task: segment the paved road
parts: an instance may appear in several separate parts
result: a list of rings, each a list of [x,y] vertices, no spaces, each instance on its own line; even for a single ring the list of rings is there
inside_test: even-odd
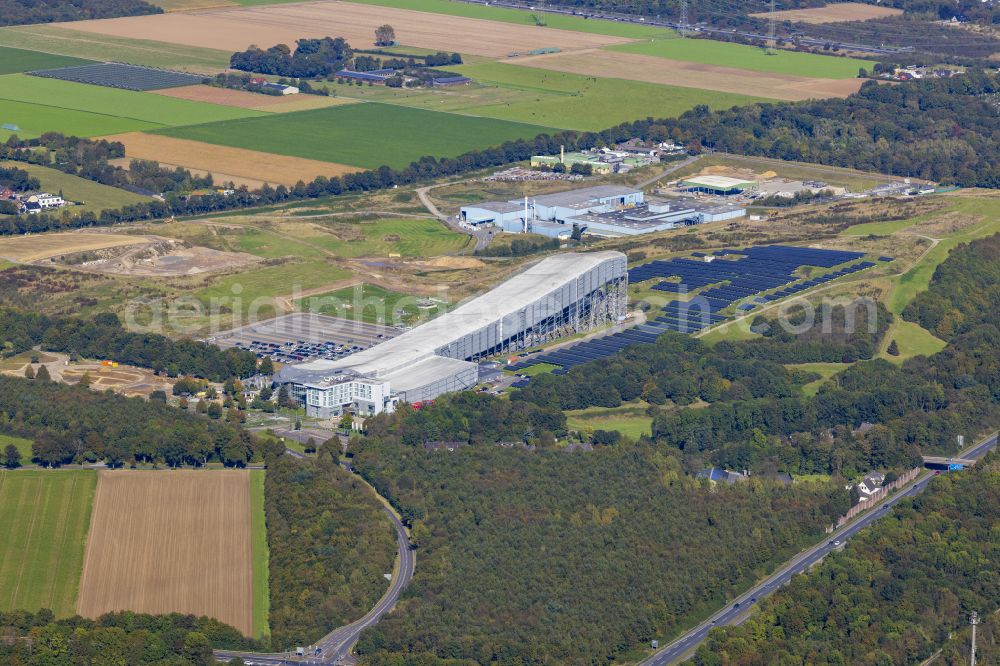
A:
[[[456,183],[444,183],[415,189],[419,199],[426,209],[440,221],[453,230],[463,234],[471,236],[476,241],[474,251],[478,251],[483,249],[488,246],[494,235],[491,230],[481,229],[471,229],[462,226],[454,219],[442,213],[429,197],[429,191],[437,187],[454,184]]]
[[[738,624],[743,620],[742,614],[759,600],[775,591],[796,575],[805,571],[818,562],[831,551],[841,547],[850,538],[882,517],[890,513],[888,509],[903,500],[923,491],[934,477],[931,472],[921,476],[903,492],[899,492],[883,502],[877,509],[863,514],[856,520],[830,535],[821,543],[798,555],[764,581],[712,616],[707,620],[642,662],[639,666],[665,666],[680,660],[704,640],[711,629],[716,626]],[[968,458],[978,458],[984,455],[997,444],[997,433],[980,442],[955,457]]]
[[[321,649],[318,654],[314,652],[302,658],[287,654],[262,654],[225,651],[215,651],[216,659],[223,662],[237,656],[241,657],[246,664],[257,664],[266,666],[291,665],[319,665],[342,664],[348,666],[357,662],[351,653],[362,631],[374,625],[389,611],[394,607],[401,593],[411,581],[415,567],[415,554],[411,546],[406,529],[397,516],[388,506],[383,506],[395,528],[397,540],[397,564],[390,587],[378,602],[367,614],[357,621],[334,630],[315,643],[313,647]]]

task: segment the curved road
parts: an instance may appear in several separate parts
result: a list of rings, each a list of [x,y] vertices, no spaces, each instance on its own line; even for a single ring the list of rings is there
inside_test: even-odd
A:
[[[888,509],[904,499],[923,491],[934,477],[932,473],[924,473],[905,490],[897,493],[886,500],[876,509],[866,512],[852,522],[831,534],[823,542],[796,556],[768,578],[719,611],[704,622],[640,663],[640,666],[666,666],[682,659],[705,639],[710,630],[716,626],[738,624],[744,619],[743,614],[760,599],[774,592],[797,574],[802,573],[818,562],[828,553],[843,546],[847,539],[889,513]],[[996,433],[954,457],[979,459],[998,443]]]
[[[362,631],[375,624],[394,607],[400,596],[411,580],[415,569],[415,556],[406,528],[382,497],[378,496],[396,531],[397,549],[397,561],[390,587],[372,609],[359,620],[334,630],[314,644],[312,653],[301,657],[286,653],[263,654],[217,650],[213,653],[217,660],[224,662],[234,657],[241,657],[246,664],[273,666],[288,664],[328,665],[333,664],[353,665],[356,661],[351,653]],[[345,465],[346,470],[354,471]]]

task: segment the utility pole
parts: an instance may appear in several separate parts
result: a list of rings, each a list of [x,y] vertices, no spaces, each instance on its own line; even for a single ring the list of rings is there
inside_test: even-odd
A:
[[[688,0],[681,0],[680,17],[680,33],[682,37],[686,36],[688,24]]]
[[[970,657],[970,666],[976,666],[976,634],[977,626],[980,622],[977,611],[972,611],[969,621],[972,627]]]
[[[770,0],[769,19],[769,26],[767,50],[769,54],[773,54],[775,47],[775,0]]]

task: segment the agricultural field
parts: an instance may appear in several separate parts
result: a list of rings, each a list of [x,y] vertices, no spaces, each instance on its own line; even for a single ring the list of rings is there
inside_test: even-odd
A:
[[[84,617],[97,617],[103,613],[123,609],[156,614],[174,612],[209,615],[235,627],[249,637],[255,634],[254,616],[253,513],[259,509],[251,500],[251,477],[248,471],[213,470],[129,471],[100,471],[76,610]]]
[[[639,118],[676,116],[700,104],[719,109],[765,100],[760,97],[675,86],[660,85],[623,79],[597,77],[521,66],[504,62],[493,62],[450,68],[478,82],[521,94],[519,100],[501,100],[496,103],[465,108],[464,113],[569,129],[597,131]]]
[[[511,51],[524,52],[541,48],[558,48],[564,50],[592,48],[625,42],[627,38],[439,14],[380,6],[376,7],[336,0],[321,0],[316,2],[213,9],[191,13],[176,12],[167,14],[72,22],[64,25],[73,30],[134,39],[165,40],[178,44],[235,51],[245,49],[251,44],[268,47],[278,43],[293,44],[296,39],[324,37],[331,34],[335,25],[335,36],[345,37],[356,49],[373,47],[375,27],[387,23],[395,27],[398,43],[410,46],[492,57],[506,57]]]
[[[491,119],[483,119],[378,103],[348,105],[310,111],[156,130],[158,134],[179,138],[311,159],[329,161],[372,169],[384,165],[401,169],[424,155],[455,156],[470,150],[484,148],[519,138],[531,138],[550,129],[545,127]]]
[[[0,124],[16,125],[17,131],[0,129],[0,139],[5,139],[15,134],[22,138],[35,138],[48,131],[54,131],[69,135],[89,137],[137,130],[154,129],[159,125],[130,118],[125,118],[64,108],[0,99]]]
[[[269,596],[269,549],[267,539],[266,520],[264,508],[264,492],[265,470],[250,470],[251,536],[253,583],[253,637],[259,639],[267,637],[270,633],[268,623],[270,597]]]
[[[187,71],[205,74],[212,74],[225,70],[228,66],[231,52],[212,48],[199,48],[175,44],[155,39],[136,39],[101,35],[72,29],[72,23],[57,26],[44,24],[4,27],[0,29],[0,46],[42,51],[48,53],[103,62],[112,61]]]
[[[777,21],[787,21],[795,23],[820,24],[842,22],[863,21],[901,15],[903,10],[891,7],[853,2],[832,3],[822,7],[776,11],[773,15]],[[762,12],[748,15],[757,18],[766,19],[770,17],[770,13]]]
[[[0,47],[0,75],[4,74],[17,73],[34,70],[89,64],[93,61],[72,57],[56,55],[35,51],[4,47]]]
[[[109,248],[118,246],[134,244],[141,241],[134,236],[119,234],[74,231],[68,232],[0,237],[0,257],[21,263],[29,263],[64,254]]]
[[[784,74],[811,78],[844,79],[856,78],[860,67],[870,68],[873,61],[780,50],[769,56],[764,49],[753,46],[700,39],[653,39],[611,47],[614,51],[652,56],[673,61],[690,62],[706,65],[735,68],[763,73]],[[753,85],[752,79],[748,82]]]
[[[740,61],[737,54],[731,54],[734,59],[719,58],[721,65],[701,63],[695,60],[672,60],[654,55],[606,49],[587,49],[582,51],[524,57],[517,60],[519,65],[596,77],[610,77],[657,84],[757,96],[771,99],[791,101],[830,97],[845,97],[857,91],[864,80],[844,78],[835,79],[812,76],[771,72],[757,72],[736,66]],[[664,44],[678,42],[683,46],[705,40],[667,40]],[[736,46],[754,51],[753,47],[746,47],[715,42],[703,42],[711,45]],[[639,47],[654,45],[662,42],[635,43]]]
[[[303,311],[373,324],[396,325],[414,325],[439,314],[447,307],[447,303],[441,303],[436,307],[420,308],[416,297],[387,289],[373,284],[362,284],[302,299],[298,303],[299,308]]]
[[[264,111],[279,112],[308,110],[314,108],[322,108],[339,104],[353,103],[355,100],[316,95],[275,96],[234,89],[199,84],[195,85],[169,88],[152,91],[158,94],[181,99]]]
[[[358,171],[358,168],[324,161],[284,155],[140,132],[131,132],[107,137],[111,140],[121,141],[125,146],[126,159],[154,160],[164,165],[180,166],[199,173],[211,173],[215,183],[233,182],[238,185],[248,181],[263,184],[294,186],[299,181],[310,182],[320,175],[330,177]]]
[[[51,608],[57,617],[68,617],[74,615],[97,475],[94,471],[21,470],[13,472],[0,471],[0,527],[0,607],[2,611],[20,609],[35,611],[41,608]]]
[[[63,209],[74,215],[88,211],[97,214],[106,209],[117,209],[124,206],[147,201],[148,198],[125,190],[100,184],[74,175],[66,174],[56,169],[22,162],[0,162],[0,166],[8,167],[13,166],[26,171],[40,180],[42,190],[54,193],[62,192],[66,201],[82,202],[83,205],[74,206]],[[0,240],[1,248],[4,240]]]

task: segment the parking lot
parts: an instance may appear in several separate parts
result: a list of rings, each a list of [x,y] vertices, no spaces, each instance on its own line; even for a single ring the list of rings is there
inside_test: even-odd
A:
[[[317,359],[339,359],[375,345],[400,333],[400,329],[309,313],[292,313],[265,322],[261,322],[217,334],[206,340],[225,348],[235,347],[252,351],[260,358],[269,357],[278,363],[295,363]]]

